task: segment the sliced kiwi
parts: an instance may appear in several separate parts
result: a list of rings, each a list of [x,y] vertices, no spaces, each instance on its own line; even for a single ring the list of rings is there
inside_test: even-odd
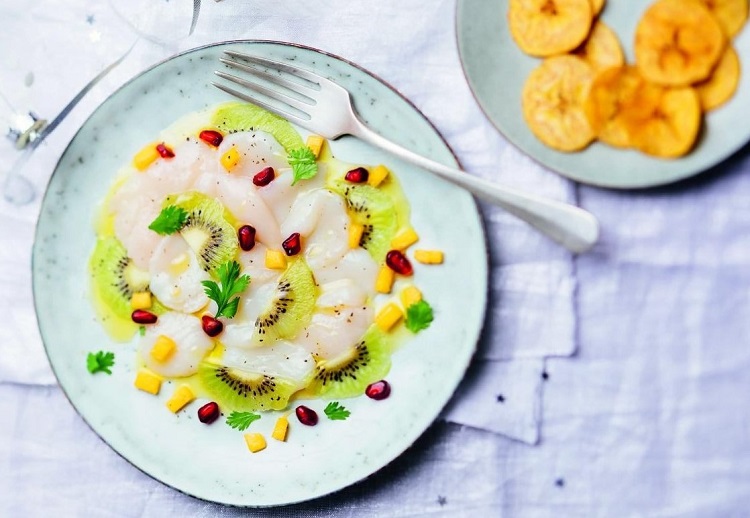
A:
[[[148,291],[150,279],[148,272],[139,269],[127,255],[125,247],[115,237],[106,237],[98,240],[90,261],[90,268],[93,283],[99,299],[114,315],[123,319],[130,320],[132,309],[130,304],[133,293],[138,292]]]
[[[203,361],[199,367],[198,376],[206,390],[215,398],[222,408],[226,408],[230,410],[245,411],[281,410],[287,406],[289,398],[297,391],[297,384],[291,381],[261,373],[247,372],[237,368],[224,366],[210,361]]]
[[[330,188],[344,197],[353,222],[363,225],[364,229],[359,245],[366,249],[377,263],[383,263],[386,254],[390,249],[390,244],[398,227],[398,220],[395,205],[390,196],[379,189],[365,184],[351,184],[342,181],[338,181],[331,184]]]
[[[313,379],[307,390],[318,396],[328,399],[356,397],[362,395],[368,385],[385,377],[389,371],[391,366],[390,353],[392,349],[391,338],[373,324],[358,342],[336,358],[321,360],[317,363]]]
[[[231,217],[220,202],[197,192],[192,192],[166,198],[165,205],[176,205],[187,211],[188,215],[180,233],[197,256],[203,269],[209,273],[213,273],[224,263],[234,258],[239,246],[235,230],[231,222]]]
[[[287,152],[305,146],[302,138],[288,121],[255,105],[237,102],[225,104],[218,108],[213,117],[212,122],[217,128],[226,132],[253,131],[262,131],[270,134],[284,147]]]
[[[302,259],[293,260],[279,279],[275,293],[268,307],[256,320],[255,324],[254,343],[261,345],[272,345],[277,339],[293,339],[299,331],[309,323],[315,305],[316,295],[316,287],[311,271]]]

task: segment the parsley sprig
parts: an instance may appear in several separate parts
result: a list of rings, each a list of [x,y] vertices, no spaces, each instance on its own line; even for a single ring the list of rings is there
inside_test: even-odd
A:
[[[350,411],[343,407],[338,402],[332,401],[325,407],[324,412],[327,417],[331,420],[346,420],[350,415]]]
[[[95,353],[88,353],[87,358],[87,369],[92,374],[99,372],[103,372],[110,375],[112,374],[110,367],[114,366],[114,361],[115,355],[111,352],[100,351]]]
[[[305,146],[300,148],[294,149],[290,151],[287,160],[292,167],[294,179],[291,185],[295,185],[299,180],[305,180],[313,178],[318,172],[315,155],[310,148]]]
[[[213,281],[202,281],[206,295],[217,304],[216,318],[222,317],[233,318],[238,310],[239,299],[238,295],[246,289],[250,281],[250,277],[247,275],[240,276],[240,265],[235,261],[230,261],[221,265],[218,269],[217,273],[220,281],[220,285]]]
[[[163,209],[154,221],[147,227],[161,235],[170,235],[180,230],[185,223],[188,217],[188,212],[182,208],[174,205],[169,205]]]
[[[251,412],[240,412],[234,411],[227,417],[226,424],[233,428],[242,431],[246,430],[250,425],[253,422],[261,418],[260,414],[256,414]]]
[[[427,329],[434,319],[432,307],[425,300],[421,300],[413,304],[408,307],[406,313],[406,320],[405,324],[407,328],[414,333]]]

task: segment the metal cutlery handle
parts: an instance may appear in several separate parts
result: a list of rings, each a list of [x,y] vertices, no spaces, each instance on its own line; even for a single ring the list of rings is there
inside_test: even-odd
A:
[[[518,217],[573,252],[578,253],[585,252],[598,240],[599,226],[597,219],[590,213],[575,206],[547,199],[489,182],[466,173],[460,169],[449,167],[426,158],[394,143],[371,130],[358,120],[350,130],[353,135],[371,144],[389,152],[401,159],[428,170],[440,177],[471,192],[478,198],[501,207]]]

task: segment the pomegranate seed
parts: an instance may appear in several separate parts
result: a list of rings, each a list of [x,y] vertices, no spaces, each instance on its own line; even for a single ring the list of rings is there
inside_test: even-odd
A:
[[[292,256],[298,254],[301,250],[301,239],[299,233],[293,233],[281,244],[287,256]]]
[[[367,386],[365,393],[369,398],[376,400],[381,400],[386,399],[390,395],[391,389],[389,383],[385,380],[381,380],[371,384]]]
[[[175,155],[173,151],[163,143],[161,143],[156,146],[156,149],[159,154],[162,158],[173,158]]]
[[[208,144],[215,147],[219,146],[223,140],[222,134],[217,131],[211,130],[204,130],[199,133],[199,138]]]
[[[138,324],[151,324],[156,323],[158,319],[157,315],[145,310],[134,310],[131,315],[133,321]]]
[[[318,416],[316,412],[308,407],[300,405],[295,410],[296,415],[299,421],[303,424],[309,426],[313,426],[317,424],[318,420]]]
[[[253,177],[253,183],[257,186],[264,186],[268,184],[275,179],[275,170],[271,167],[266,167],[258,173]]]
[[[413,268],[407,257],[401,252],[397,250],[390,250],[386,256],[386,263],[390,269],[399,274],[406,276],[411,276],[413,273]]]
[[[255,245],[256,229],[249,225],[244,225],[238,229],[238,238],[239,244],[241,249],[245,251],[250,251]]]
[[[198,417],[201,422],[206,424],[210,424],[216,420],[219,416],[220,412],[218,404],[215,402],[209,402],[198,409]]]
[[[202,315],[202,328],[207,335],[211,337],[215,337],[223,331],[223,323],[217,319],[209,315]]]
[[[348,171],[345,176],[345,180],[354,183],[366,183],[369,177],[369,173],[368,170],[362,167],[358,167],[358,168]]]

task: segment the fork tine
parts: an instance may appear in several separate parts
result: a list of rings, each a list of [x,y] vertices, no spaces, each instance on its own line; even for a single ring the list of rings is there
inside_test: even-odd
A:
[[[319,84],[327,80],[321,76],[289,64],[260,57],[245,54],[230,50],[226,50],[225,54],[242,59],[246,61],[270,68],[282,71],[314,83]]]
[[[229,94],[261,107],[279,116],[295,122],[301,126],[307,128],[309,123],[309,118],[307,119],[303,118],[296,114],[282,110],[277,107],[266,102],[216,82],[212,82],[212,85]]]
[[[233,68],[236,68],[243,71],[288,89],[306,97],[312,101],[313,99],[308,96],[318,91],[312,88],[293,81],[290,81],[278,75],[262,71],[242,63],[228,59],[220,58],[219,61]]]
[[[290,106],[309,116],[308,110],[314,106],[313,104],[305,103],[282,93],[264,86],[241,78],[236,76],[219,71],[214,71],[217,76],[229,81],[240,85]]]

